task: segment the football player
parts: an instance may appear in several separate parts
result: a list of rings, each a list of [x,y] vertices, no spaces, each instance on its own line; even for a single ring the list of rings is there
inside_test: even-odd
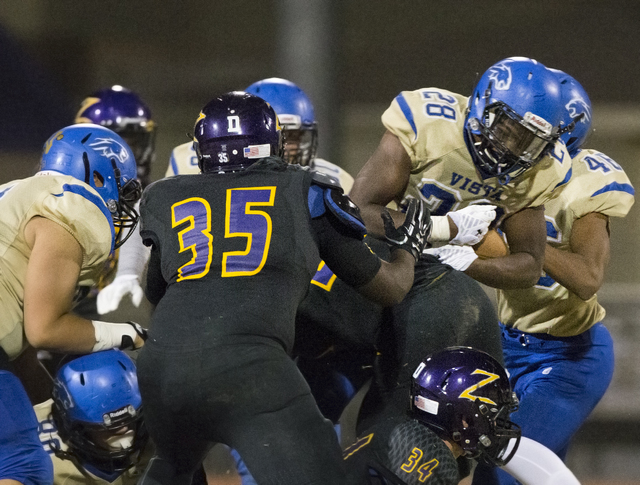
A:
[[[106,127],[119,134],[127,143],[133,152],[137,167],[137,176],[141,183],[143,190],[150,182],[151,168],[155,159],[156,124],[147,105],[138,94],[119,85],[115,85],[108,88],[98,90],[83,100],[75,119],[75,123],[93,123]],[[143,295],[140,278],[148,259],[148,249],[143,245],[137,231],[126,244],[108,260],[104,273],[97,286],[92,291],[89,298],[84,299],[76,310],[88,316],[105,314],[116,310],[123,297],[130,293],[132,302],[136,307],[140,305]]]
[[[403,302],[388,311],[377,342],[376,371],[371,387],[364,399],[358,420],[358,434],[380,422],[383,415],[403,415],[412,373],[424,354],[455,345],[477,347],[503,363],[498,320],[493,305],[484,291],[470,276],[490,285],[532,285],[540,271],[544,247],[545,224],[543,206],[557,186],[563,183],[569,171],[570,161],[564,145],[556,142],[563,128],[559,84],[555,75],[539,62],[526,58],[508,58],[497,63],[483,74],[469,98],[443,89],[427,88],[399,94],[381,118],[386,130],[378,147],[356,177],[351,193],[358,204],[362,204],[362,215],[371,234],[381,234],[384,228],[373,215],[389,203],[402,204],[410,198],[425,200],[435,215],[443,215],[452,210],[487,203],[497,206],[497,221],[514,242],[515,250],[505,257],[479,261],[471,246],[479,242],[483,236],[473,240],[465,235],[451,244],[426,250],[435,254],[425,254],[417,265],[414,286]],[[447,242],[454,236],[449,225],[437,226],[435,217],[431,240]]]
[[[135,160],[126,142],[111,130],[95,125],[86,124],[70,126],[54,133],[44,145],[40,171],[34,176],[0,185],[0,337],[0,362],[3,370],[11,370],[11,362],[28,346],[60,352],[90,352],[113,348],[140,348],[147,333],[136,323],[110,323],[82,318],[71,311],[77,296],[98,278],[110,253],[127,239],[137,223],[138,215],[132,206],[140,196],[140,185],[136,178]],[[1,399],[3,413],[11,408],[11,416],[2,418],[15,426],[0,427],[0,444],[12,446],[12,430],[33,418],[33,408],[10,402],[14,395],[2,392]],[[0,479],[11,478],[10,470],[11,462],[4,453],[0,457]]]
[[[65,359],[53,379],[54,387],[53,398],[34,406],[39,423],[40,441],[53,462],[54,485],[62,485],[68,482],[94,484],[135,484],[149,459],[149,453],[143,453],[147,443],[147,434],[144,427],[142,404],[137,382],[135,363],[125,352],[113,349]]]
[[[520,428],[509,417],[518,408],[518,399],[512,390],[504,367],[495,359],[486,353],[473,348],[457,346],[440,350],[425,357],[413,373],[409,408],[407,416],[389,416],[385,424],[391,431],[384,434],[368,429],[350,446],[345,449],[344,456],[354,484],[401,484],[418,485],[424,483],[434,485],[457,484],[460,479],[456,458],[465,457],[479,463],[489,463],[499,466],[517,478],[524,485],[579,485],[578,481],[558,457],[545,447],[527,438],[522,438]]]
[[[143,485],[158,483],[187,483],[214,441],[224,443],[240,453],[258,483],[345,483],[340,448],[331,424],[322,417],[305,382],[289,355],[293,344],[295,309],[306,293],[320,256],[341,278],[381,304],[390,305],[400,301],[412,285],[414,264],[425,244],[430,225],[429,216],[417,201],[409,207],[405,222],[396,228],[390,220],[386,233],[392,245],[391,263],[379,260],[363,241],[365,231],[356,207],[332,179],[281,160],[281,131],[274,110],[261,98],[241,91],[220,95],[204,107],[194,126],[194,142],[202,174],[164,178],[146,188],[141,205],[142,237],[152,247],[146,289],[149,300],[157,306],[152,318],[152,337],[136,363],[148,430],[158,450],[141,481]]]
[[[534,286],[526,289],[499,290],[497,296],[505,360],[512,385],[520,400],[520,409],[512,416],[522,429],[523,435],[541,443],[565,459],[571,439],[604,395],[612,378],[614,367],[613,341],[602,321],[606,312],[597,300],[596,292],[601,287],[609,258],[610,232],[609,217],[625,217],[634,202],[634,189],[620,164],[602,153],[594,150],[581,148],[591,129],[591,106],[589,98],[583,87],[572,77],[560,71],[556,71],[561,87],[565,123],[575,123],[574,131],[561,136],[572,158],[571,180],[561,189],[558,196],[545,204],[547,236],[543,273]],[[515,479],[501,472],[479,467],[474,484],[516,484]]]

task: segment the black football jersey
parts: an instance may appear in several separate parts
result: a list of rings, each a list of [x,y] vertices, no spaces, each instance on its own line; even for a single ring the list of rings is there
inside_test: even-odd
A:
[[[166,287],[152,318],[150,336],[156,344],[213,346],[234,340],[258,336],[276,340],[290,351],[293,341],[295,313],[308,288],[322,254],[318,247],[328,248],[327,238],[332,226],[321,234],[313,229],[309,208],[308,195],[313,176],[309,171],[274,159],[263,159],[245,170],[233,173],[188,175],[167,178],[150,185],[144,192],[141,204],[141,235],[145,243],[153,246],[149,274],[153,272],[152,264],[159,259],[159,267]],[[353,260],[345,260],[350,272],[368,271],[372,278],[380,264],[371,265],[371,254],[362,241],[353,240],[364,248],[361,253],[370,263],[362,265],[354,264]]]

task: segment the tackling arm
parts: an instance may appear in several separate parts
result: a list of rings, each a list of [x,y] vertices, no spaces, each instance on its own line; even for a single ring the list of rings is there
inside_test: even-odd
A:
[[[60,352],[85,353],[92,351],[97,343],[97,330],[91,321],[71,313],[76,287],[80,273],[84,256],[82,248],[78,241],[59,224],[42,217],[35,217],[26,224],[25,237],[32,250],[29,260],[24,290],[24,325],[26,337],[30,344],[36,348],[52,350]],[[122,334],[129,334],[134,341],[136,348],[143,346],[143,338],[128,324],[107,324],[100,322],[104,325],[122,325],[115,333]],[[117,347],[122,342],[118,339],[117,344],[110,347]],[[115,326],[109,329],[116,330]]]
[[[369,233],[376,237],[383,238],[385,233],[383,221],[380,217],[382,211],[388,203],[394,200],[399,202],[405,192],[409,179],[411,168],[411,160],[397,137],[388,130],[383,136],[376,150],[362,168],[356,177],[350,195],[354,202],[359,206],[361,214]],[[396,211],[390,211],[396,226],[401,225],[404,221],[404,215]]]

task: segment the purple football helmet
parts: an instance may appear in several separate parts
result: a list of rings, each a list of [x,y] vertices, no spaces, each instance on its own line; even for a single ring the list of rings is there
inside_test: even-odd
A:
[[[540,63],[532,59],[521,57],[511,57],[494,64],[480,78],[469,100],[467,115],[464,124],[465,142],[476,166],[483,178],[497,177],[500,183],[504,184],[523,173],[543,158],[552,148],[558,138],[563,118],[563,109],[560,85],[556,75]]]
[[[505,370],[501,364],[487,353],[468,347],[451,347],[427,356],[413,374],[411,397],[411,413],[418,420],[430,428],[442,438],[458,444],[469,458],[480,459],[501,466],[507,463],[515,454],[521,438],[521,429],[510,420],[510,413],[518,409],[518,399],[512,390]],[[511,439],[516,439],[514,446],[509,447]]]
[[[282,156],[282,144],[281,129],[276,114],[269,104],[260,97],[240,91],[235,91],[216,97],[203,108],[195,124],[194,132],[194,148],[198,157],[198,164],[202,172],[232,172],[242,170],[253,164],[259,159],[271,156]]]
[[[107,127],[119,134],[127,143],[133,152],[137,165],[138,177],[145,187],[150,181],[150,169],[154,156],[156,125],[152,119],[150,110],[137,94],[119,85],[115,85],[109,88],[100,90],[93,93],[83,101],[75,119],[75,123],[92,123]]]

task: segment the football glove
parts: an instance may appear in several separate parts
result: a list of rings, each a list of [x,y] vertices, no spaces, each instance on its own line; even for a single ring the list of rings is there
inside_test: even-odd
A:
[[[451,266],[454,269],[460,271],[465,271],[478,257],[472,247],[468,246],[447,245],[436,248],[430,248],[424,251],[427,254],[437,256],[441,263]]]
[[[384,224],[385,236],[386,241],[390,243],[392,247],[402,249],[411,253],[417,262],[427,243],[427,239],[430,233],[432,227],[430,213],[429,209],[422,200],[410,199],[407,207],[405,220],[401,226],[396,228],[391,216],[385,207],[381,213]]]
[[[454,222],[458,229],[457,235],[450,241],[450,244],[459,245],[467,245],[471,246],[480,242],[488,231],[489,225],[496,217],[495,205],[478,204],[476,205],[470,205],[457,211],[450,212],[446,215]]]
[[[124,295],[131,294],[131,301],[135,307],[139,307],[143,297],[143,291],[140,285],[137,275],[123,275],[117,277],[108,285],[99,292],[96,301],[98,314],[102,315],[117,310],[117,309]]]

